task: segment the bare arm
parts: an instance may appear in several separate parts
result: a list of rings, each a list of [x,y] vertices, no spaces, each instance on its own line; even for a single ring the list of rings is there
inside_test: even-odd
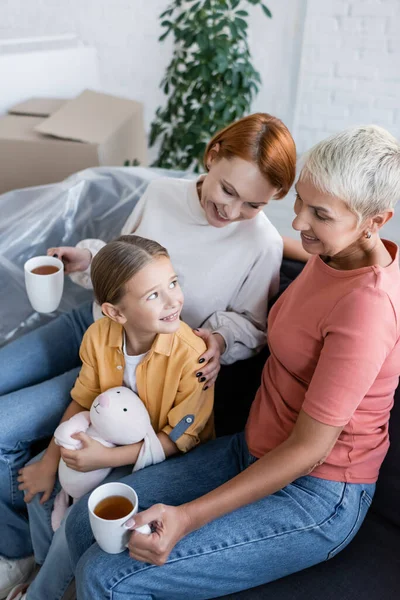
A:
[[[86,472],[101,468],[114,468],[126,465],[134,465],[138,458],[143,442],[110,448],[104,446],[99,442],[94,440],[84,433],[77,433],[73,437],[82,441],[82,449],[78,450],[68,450],[61,447],[61,456],[68,467],[77,471]],[[167,458],[172,455],[178,453],[179,449],[166,433],[161,432],[157,434],[165,454]]]
[[[281,489],[299,477],[306,475],[325,460],[331,451],[343,427],[334,427],[322,424],[301,411],[294,430],[287,440],[234,478],[210,493],[184,506],[188,516],[189,524],[189,532],[194,530],[215,519],[240,507],[256,501]]]
[[[139,441],[139,443],[126,446],[121,446],[109,449],[109,464],[104,466],[109,466],[114,468],[119,466],[135,464],[137,460],[143,443]],[[163,448],[166,458],[179,452],[179,450],[175,443],[172,441],[166,433],[160,431],[157,436]]]
[[[193,501],[178,507],[169,506],[158,504],[135,516],[133,528],[152,522],[156,531],[149,537],[133,532],[129,544],[130,556],[138,560],[159,565],[164,564],[173,548],[181,538],[209,522],[242,506],[256,501],[281,489],[299,477],[309,473],[328,456],[343,427],[334,427],[322,424],[301,411],[293,431],[287,440],[231,480],[209,493]]]

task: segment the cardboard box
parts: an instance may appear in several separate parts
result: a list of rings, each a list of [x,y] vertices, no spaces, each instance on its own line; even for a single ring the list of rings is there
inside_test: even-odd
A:
[[[57,182],[78,171],[90,167],[103,165],[112,166],[123,166],[125,162],[135,160],[143,166],[147,166],[147,142],[144,128],[142,103],[87,90],[72,100],[34,98],[13,107],[9,110],[9,114],[0,118],[0,193],[14,189]]]

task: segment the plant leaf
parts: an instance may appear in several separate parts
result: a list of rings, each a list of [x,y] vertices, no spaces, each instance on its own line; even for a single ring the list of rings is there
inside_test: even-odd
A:
[[[263,11],[266,15],[267,17],[272,18],[272,14],[271,12],[266,5],[262,4],[261,6]]]
[[[166,95],[165,105],[157,108],[150,130],[149,143],[158,145],[158,156],[153,165],[166,168],[190,169],[196,172],[203,172],[202,162],[205,145],[212,135],[232,121],[250,112],[251,103],[259,88],[260,76],[253,66],[247,36],[249,12],[240,8],[247,2],[251,5],[263,5],[261,0],[170,0],[169,6],[160,17],[161,26],[165,29],[160,37],[161,42],[170,34],[173,42],[173,55],[166,69],[160,86]],[[268,10],[263,12],[270,17]]]

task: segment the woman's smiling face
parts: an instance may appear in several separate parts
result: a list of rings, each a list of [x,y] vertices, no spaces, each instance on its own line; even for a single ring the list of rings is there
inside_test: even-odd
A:
[[[268,203],[271,198],[278,192],[261,173],[258,167],[252,163],[237,157],[230,159],[215,157],[209,159],[208,165],[209,170],[201,185],[200,203],[204,210],[208,223],[212,226],[220,228],[231,223],[254,218]]]
[[[296,216],[292,224],[293,228],[300,233],[303,247],[308,253],[332,257],[340,254],[358,244],[363,235],[363,229],[356,216],[348,207],[342,199],[320,192],[309,180],[305,179],[297,182],[296,186],[296,198],[294,208]]]

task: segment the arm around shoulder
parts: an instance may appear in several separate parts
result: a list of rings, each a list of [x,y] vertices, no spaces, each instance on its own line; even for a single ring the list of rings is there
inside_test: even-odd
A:
[[[198,360],[205,348],[202,341],[195,336],[194,345],[198,351],[191,348],[179,356],[184,363],[180,373],[180,378],[177,391],[172,408],[168,414],[168,423],[162,430],[168,437],[174,430],[174,435],[170,438],[181,452],[186,452],[201,442],[208,440],[214,435],[213,418],[214,385],[205,390],[203,384],[195,375],[196,368],[198,368]]]

